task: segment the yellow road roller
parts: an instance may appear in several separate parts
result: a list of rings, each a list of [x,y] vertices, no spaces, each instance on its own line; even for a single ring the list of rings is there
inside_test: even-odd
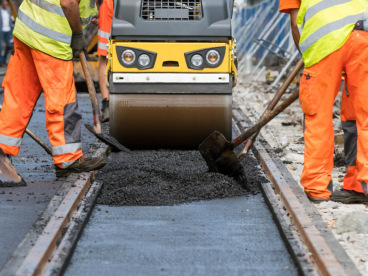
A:
[[[195,149],[213,130],[218,130],[231,140],[232,130],[232,89],[236,82],[236,68],[235,45],[231,30],[231,23],[233,0],[115,0],[114,15],[109,46],[109,54],[106,75],[110,91],[110,115],[109,132],[122,144],[133,149]]]

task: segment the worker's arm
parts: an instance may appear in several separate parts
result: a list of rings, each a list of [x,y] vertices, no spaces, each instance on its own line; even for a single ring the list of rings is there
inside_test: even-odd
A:
[[[83,31],[82,26],[80,19],[79,7],[78,2],[77,0],[60,0],[60,3],[64,13],[66,17],[73,32],[73,33],[77,32],[81,32]]]
[[[73,33],[72,34],[71,44],[70,45],[72,49],[74,58],[78,58],[80,53],[87,50],[87,43],[85,39],[83,34],[83,30],[80,18],[78,0],[59,0],[64,13],[69,23],[71,29]]]
[[[297,16],[299,9],[290,9],[290,14],[291,28],[293,39],[295,44],[298,49],[299,53],[300,52],[299,45],[300,35],[298,27],[296,22]]]

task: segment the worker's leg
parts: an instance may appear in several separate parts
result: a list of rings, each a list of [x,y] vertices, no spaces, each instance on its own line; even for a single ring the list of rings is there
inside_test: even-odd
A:
[[[72,61],[64,61],[50,56],[36,50],[32,50],[32,54],[36,68],[45,96],[46,127],[48,132],[53,154],[54,163],[62,168],[66,168],[72,164],[83,155],[81,144],[81,129],[82,117],[77,103],[75,86],[73,76],[73,66]]]
[[[354,105],[354,98],[355,94],[349,93],[348,88],[347,90],[348,77],[346,77],[344,88],[342,96],[341,109],[341,120],[344,133],[344,149],[347,172],[344,178],[344,183],[342,188],[346,190],[355,190],[356,185],[358,184],[357,180],[357,176],[358,172],[356,164],[357,146],[357,134],[356,117]]]
[[[109,100],[109,91],[107,88],[105,75],[105,71],[107,63],[107,59],[106,56],[100,56],[99,59],[99,83],[102,99],[106,99]]]
[[[108,46],[107,46],[110,35],[112,25],[113,11],[113,1],[111,0],[104,0],[101,5],[100,8],[99,26],[98,35],[98,44],[97,53],[101,56],[107,57],[107,54]]]
[[[338,50],[318,63],[308,68],[304,69],[300,87],[300,101],[305,117],[305,130],[304,134],[305,142],[304,167],[301,177],[301,183],[304,187],[307,194],[310,198],[319,199],[329,199],[332,191],[332,179],[331,174],[333,167],[334,137],[332,114],[333,103],[340,86],[341,80],[342,67],[341,54]]]
[[[104,0],[100,8],[100,14],[98,36],[98,47],[97,51],[100,56],[99,71],[99,83],[102,99],[102,116],[101,121],[105,122],[109,120],[109,91],[106,84],[105,71],[107,63],[107,59],[108,53],[107,54],[108,47],[107,45],[109,40],[112,23],[113,11],[113,0]]]
[[[368,97],[367,89],[368,85],[368,50],[368,32],[360,31],[354,31],[348,41],[350,52],[348,56],[350,61],[347,65],[346,71],[348,78],[348,89],[349,93],[354,94],[354,102],[355,106],[358,137],[357,142],[357,158],[358,178],[359,184],[353,187],[355,191],[367,194],[368,174]]]
[[[40,94],[41,88],[31,53],[31,48],[17,39],[18,38],[14,38],[15,53],[11,57],[3,83],[4,91],[4,101],[0,115],[0,148],[7,154],[15,156],[18,155],[22,139],[23,134],[32,114],[34,106]]]
[[[105,122],[109,120],[109,112],[110,114],[109,107],[109,91],[106,84],[105,71],[107,63],[107,59],[106,56],[100,56],[99,59],[100,60],[99,65],[99,84],[102,98],[101,119],[102,122]]]

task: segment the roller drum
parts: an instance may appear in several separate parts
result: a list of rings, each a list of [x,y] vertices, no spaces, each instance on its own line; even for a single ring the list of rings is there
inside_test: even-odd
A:
[[[136,149],[157,149],[161,148],[170,149],[197,149],[199,144],[209,135],[216,130],[224,134],[227,139],[231,140],[232,128],[232,95],[226,94],[133,94],[123,93],[125,94],[110,94],[110,134],[115,137],[118,141],[129,148]]]

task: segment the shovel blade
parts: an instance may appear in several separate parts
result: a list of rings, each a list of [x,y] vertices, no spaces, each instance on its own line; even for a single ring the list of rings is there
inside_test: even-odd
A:
[[[219,132],[215,131],[202,142],[199,146],[199,151],[209,167],[209,171],[215,172],[219,172],[226,175],[231,175],[241,167],[238,159],[232,149],[230,142],[226,140],[225,136]]]
[[[220,154],[228,148],[229,143],[224,136],[224,135],[217,131],[215,131],[210,135],[199,145],[198,149],[208,166],[210,171],[214,172],[218,172],[218,170],[216,164],[216,160],[220,155]]]
[[[0,149],[0,187],[14,187],[25,186],[27,185],[23,178],[20,176],[15,168],[11,163],[9,159],[4,152]]]
[[[123,151],[128,153],[132,152],[130,150],[121,144],[113,137],[105,133],[101,132],[102,133],[97,133],[94,128],[95,127],[85,124],[85,127],[92,133],[101,141],[110,146],[112,151],[114,152],[118,152]]]
[[[240,164],[239,160],[233,150],[226,149],[226,150],[221,153],[215,161],[215,164],[218,172],[224,174],[224,175],[233,176],[243,169],[242,165]]]
[[[239,160],[234,152],[230,142],[219,132],[215,131],[206,139],[199,145],[199,150],[201,154],[208,166],[210,172],[216,172],[233,177],[245,188],[251,192],[251,188],[248,184],[244,169]]]

